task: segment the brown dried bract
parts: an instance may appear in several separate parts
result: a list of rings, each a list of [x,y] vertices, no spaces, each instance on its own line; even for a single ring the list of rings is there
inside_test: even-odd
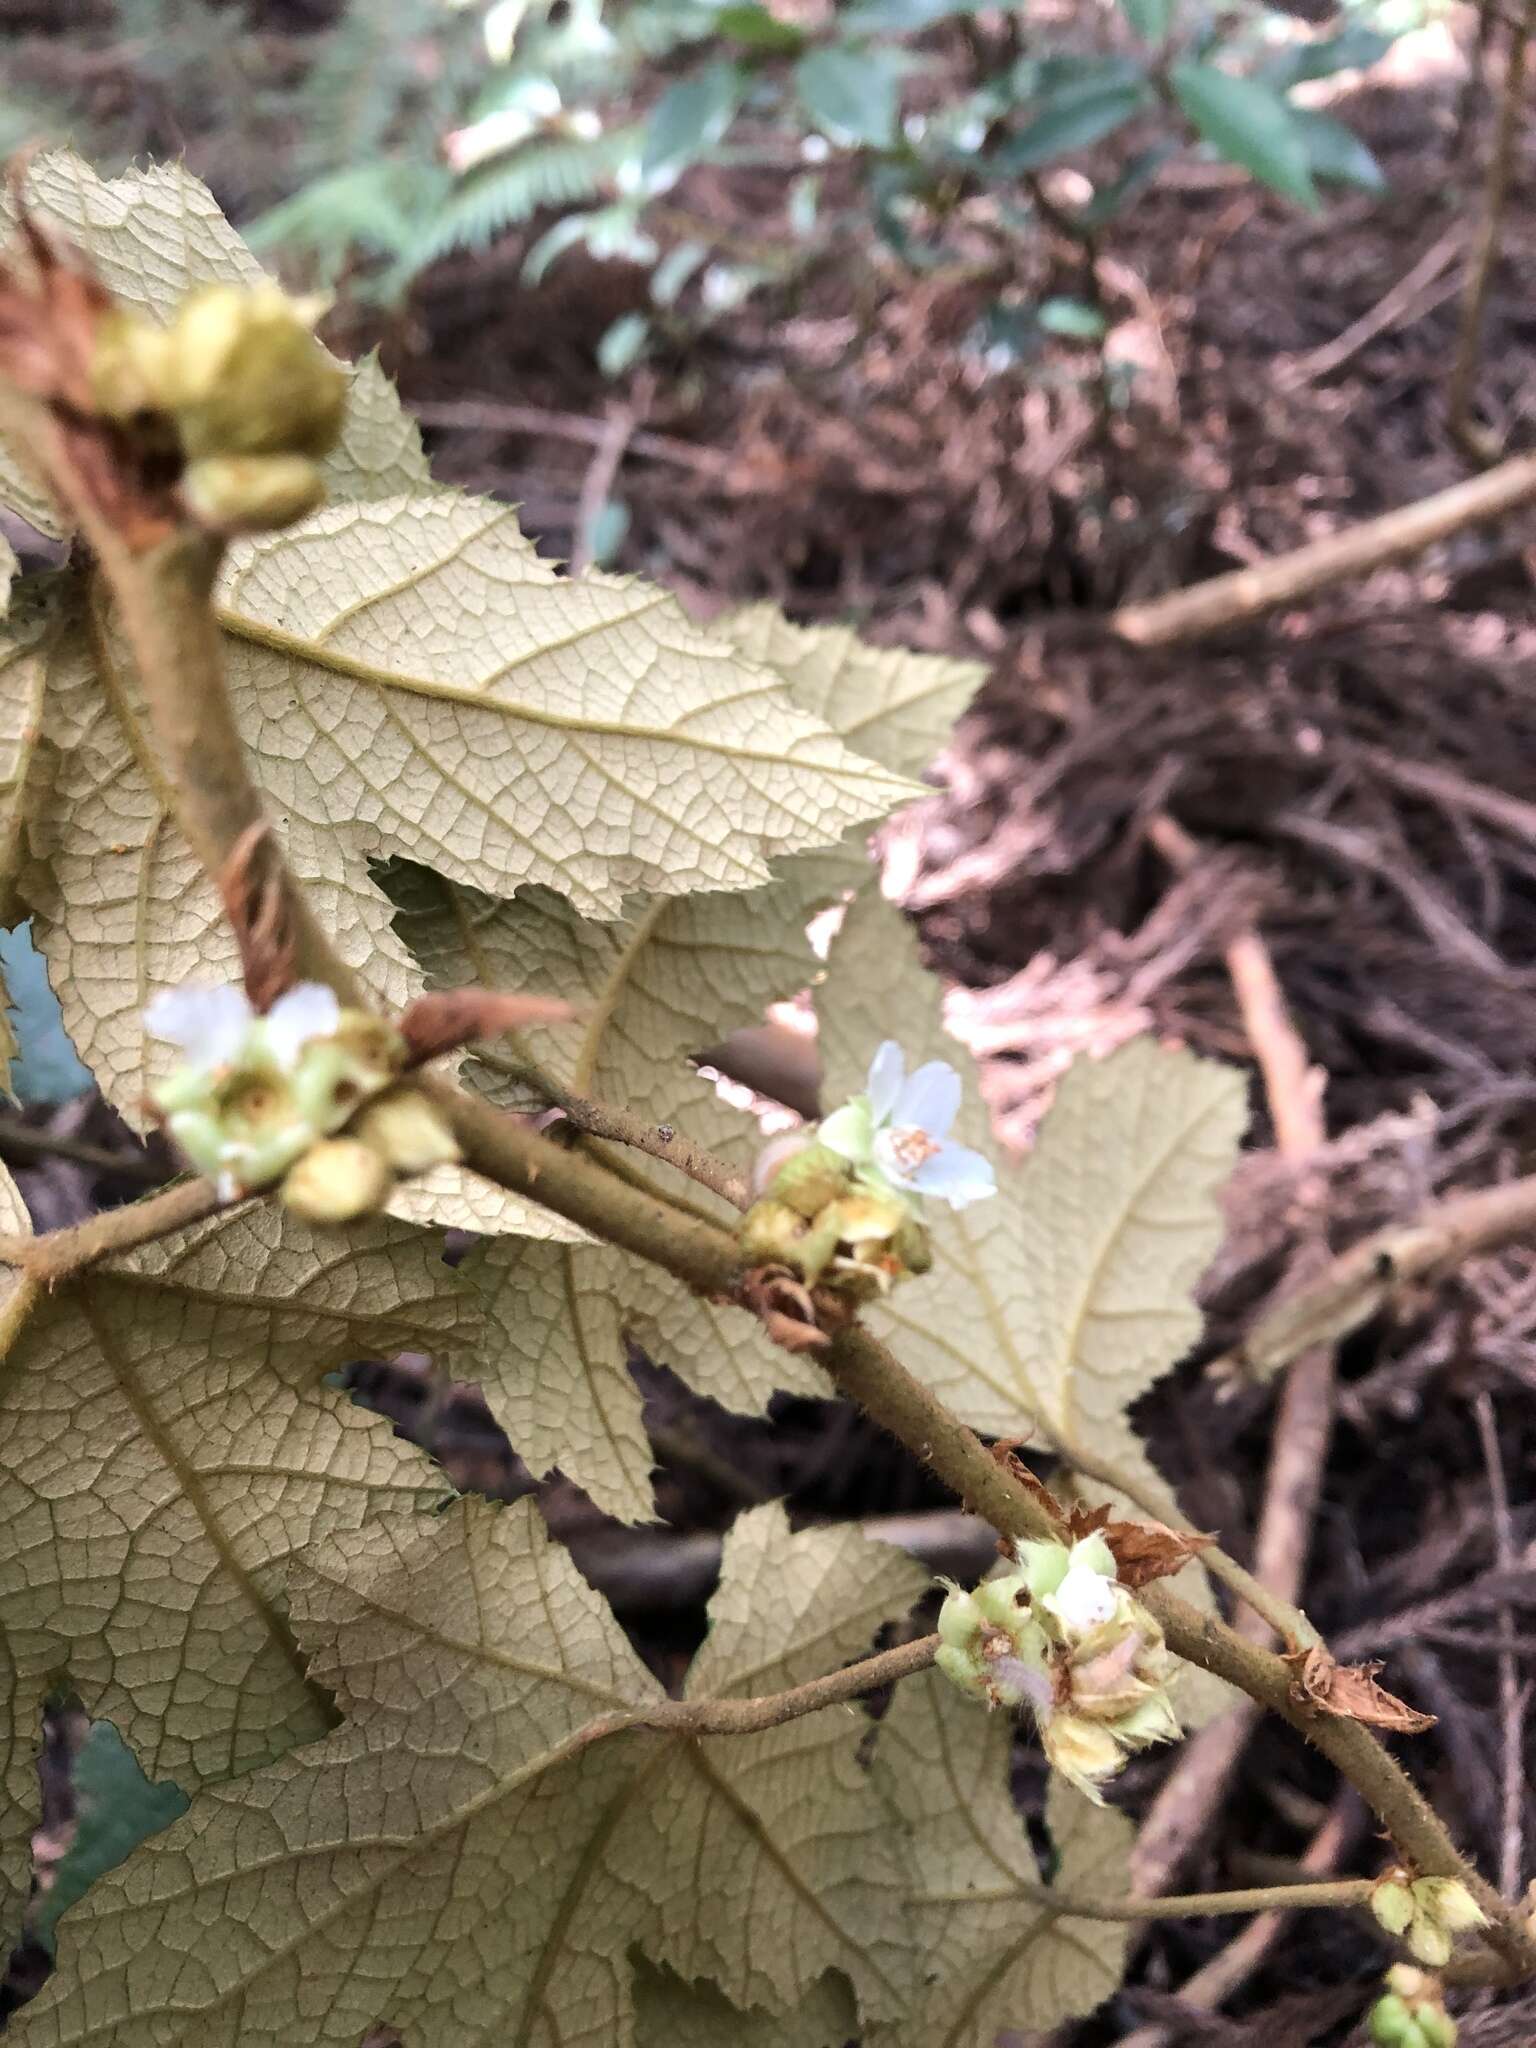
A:
[[[18,208],[20,242],[0,259],[0,379],[27,405],[8,421],[51,486],[68,500],[67,509],[83,517],[94,511],[137,553],[169,537],[180,522],[172,493],[181,465],[179,457],[137,446],[123,430],[97,413],[91,373],[100,323],[115,303],[76,248],[40,225],[27,207],[22,188],[28,159],[26,153],[12,159],[7,176]]]
[[[240,836],[220,872],[219,887],[225,914],[238,943],[246,992],[254,1008],[263,1014],[296,980],[296,948],[271,827],[263,821],[250,826]]]
[[[1420,1733],[1435,1725],[1437,1717],[1415,1710],[1377,1684],[1375,1674],[1383,1667],[1377,1662],[1356,1666],[1340,1666],[1323,1645],[1316,1645],[1286,1654],[1294,1674],[1291,1691],[1294,1700],[1338,1717],[1356,1720],[1366,1725],[1400,1733]]]
[[[740,1302],[759,1318],[775,1345],[795,1353],[823,1349],[830,1341],[830,1335],[816,1320],[816,1308],[809,1290],[790,1268],[781,1265],[752,1268],[740,1281]]]
[[[408,1065],[417,1066],[478,1039],[489,1039],[537,1024],[567,1022],[575,1013],[570,1005],[557,999],[467,989],[425,995],[408,1006],[398,1023],[408,1051]]]
[[[1215,1540],[1213,1533],[1178,1531],[1156,1522],[1114,1521],[1107,1506],[1091,1510],[1076,1508],[1069,1519],[1069,1531],[1073,1539],[1101,1532],[1114,1557],[1120,1583],[1133,1590],[1178,1572],[1191,1559]]]

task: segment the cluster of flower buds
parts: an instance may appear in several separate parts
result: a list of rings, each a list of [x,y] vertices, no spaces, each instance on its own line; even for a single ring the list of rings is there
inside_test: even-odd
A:
[[[360,1011],[343,1009],[330,988],[302,983],[278,999],[264,1015],[256,1015],[243,991],[235,987],[188,985],[161,993],[144,1013],[150,1034],[179,1046],[183,1060],[154,1092],[154,1104],[191,1164],[214,1179],[225,1201],[282,1180],[282,1198],[293,1211],[316,1223],[342,1223],[380,1208],[396,1177],[458,1158],[453,1135],[423,1093],[402,1081],[407,1048],[393,1027]]]
[[[1074,1543],[1024,1542],[1016,1546],[1017,1569],[967,1592],[951,1584],[939,1617],[937,1665],[959,1688],[993,1706],[1032,1708],[1049,1762],[1096,1803],[1102,1803],[1099,1787],[1118,1772],[1131,1753],[1182,1733],[1166,1689],[1173,1669],[1159,1624],[1118,1580],[1116,1561],[1103,1535],[1093,1534]]]
[[[754,1180],[755,1200],[742,1225],[742,1245],[753,1262],[789,1265],[811,1284],[822,1282],[862,1299],[930,1266],[932,1251],[918,1211],[921,1198],[932,1197],[958,1209],[997,1191],[990,1161],[947,1139],[962,1100],[960,1075],[944,1062],[929,1062],[908,1078],[901,1048],[887,1040],[871,1062],[866,1091],[824,1120],[817,1129],[775,1142],[760,1158]]]
[[[316,507],[325,493],[318,460],[334,446],[342,425],[346,376],[316,341],[312,328],[325,302],[292,299],[273,282],[250,288],[214,283],[191,292],[167,329],[121,307],[105,317],[97,333],[92,366],[93,392],[102,414],[184,460],[181,497],[194,518],[216,532],[248,532],[288,525]]]
[[[1399,1964],[1387,1972],[1385,1994],[1374,2004],[1369,2017],[1369,2035],[1376,2048],[1455,2048],[1458,2033],[1456,2022],[1444,2008],[1439,1981],[1412,1966]]]
[[[1386,1871],[1370,1895],[1371,1911],[1385,1931],[1405,1944],[1413,1958],[1434,1970],[1448,1963],[1457,1935],[1486,1925],[1486,1916],[1464,1883],[1450,1878],[1411,1878],[1407,1871],[1397,1867]]]

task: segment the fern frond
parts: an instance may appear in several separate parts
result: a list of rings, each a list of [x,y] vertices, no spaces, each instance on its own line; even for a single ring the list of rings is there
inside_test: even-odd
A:
[[[625,164],[638,158],[644,129],[632,124],[590,141],[566,140],[530,143],[468,176],[440,209],[414,252],[413,263],[417,269],[455,250],[481,248],[503,232],[546,206],[569,206],[598,196],[616,177]]]

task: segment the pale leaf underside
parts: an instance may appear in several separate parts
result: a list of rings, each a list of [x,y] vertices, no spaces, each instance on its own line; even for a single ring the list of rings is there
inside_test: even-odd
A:
[[[362,1525],[382,1508],[441,1498],[445,1484],[431,1462],[321,1379],[346,1360],[413,1347],[443,1352],[457,1344],[473,1306],[426,1236],[389,1223],[317,1235],[270,1207],[255,1207],[201,1224],[35,1298],[0,1363],[0,1614],[14,1667],[3,1703],[6,1813],[23,1832],[38,1797],[32,1764],[43,1698],[58,1682],[73,1686],[89,1710],[114,1720],[150,1774],[188,1787],[260,1764],[327,1726],[326,1702],[309,1681],[285,1616],[286,1566],[317,1537]]]
[[[747,886],[767,879],[769,857],[833,840],[852,823],[880,815],[909,792],[905,780],[850,753],[820,721],[794,707],[783,681],[692,624],[667,594],[629,579],[561,579],[522,536],[509,509],[442,491],[428,496],[331,505],[297,528],[238,546],[217,592],[238,712],[276,808],[334,832],[353,854],[402,853],[493,894],[538,881],[557,888],[587,915],[617,914],[626,894]]]
[[[903,2001],[903,1884],[885,1807],[858,1763],[859,1719],[821,1715],[738,1743],[611,1731],[615,1719],[660,1697],[601,1602],[545,1535],[531,1502],[503,1511],[468,1502],[437,1521],[382,1519],[317,1553],[294,1587],[295,1626],[347,1717],[338,1731],[243,1779],[203,1790],[184,1817],[97,1886],[63,1924],[73,1962],[29,2012],[29,2042],[116,2048],[288,2048],[293,2040],[352,2044],[379,2018],[435,2048],[517,2041],[549,2048],[626,2048],[633,2040],[630,1944],[690,1975],[702,1957],[727,1990],[771,2011],[793,2012],[831,1969],[847,1975],[870,2013],[891,2015]],[[921,1585],[915,1567],[846,1531],[791,1536],[777,1508],[738,1523],[724,1570],[764,1589],[747,1616],[717,1607],[715,1680],[794,1669],[799,1646],[783,1639],[814,1594],[824,1648],[850,1654]]]
[[[796,701],[819,717],[855,750],[905,775],[919,777],[949,740],[950,733],[987,673],[981,664],[897,648],[872,646],[846,626],[806,627],[787,620],[775,606],[759,603],[716,621],[746,657],[777,670],[786,680]]]
[[[1013,1727],[1010,1716],[985,1713],[935,1673],[904,1682],[882,1727],[874,1768],[912,1842],[912,1930],[923,1991],[903,2021],[871,2031],[870,2048],[993,2048],[1000,2030],[1041,2035],[1067,2018],[1089,2012],[1111,1994],[1123,1975],[1128,1930],[1124,1925],[1060,1916],[1030,1895],[1041,1879],[1009,1790]],[[1053,1781],[1046,1816],[1060,1858],[1058,1883],[1109,1898],[1125,1891],[1133,1830],[1128,1820]]]

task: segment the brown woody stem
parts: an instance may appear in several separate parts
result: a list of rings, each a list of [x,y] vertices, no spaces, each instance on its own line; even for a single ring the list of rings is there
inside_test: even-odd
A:
[[[129,1251],[212,1214],[221,1206],[212,1181],[199,1178],[188,1180],[124,1206],[102,1212],[80,1224],[33,1236],[0,1236],[0,1264],[18,1269],[29,1279],[49,1288],[104,1258]]]

